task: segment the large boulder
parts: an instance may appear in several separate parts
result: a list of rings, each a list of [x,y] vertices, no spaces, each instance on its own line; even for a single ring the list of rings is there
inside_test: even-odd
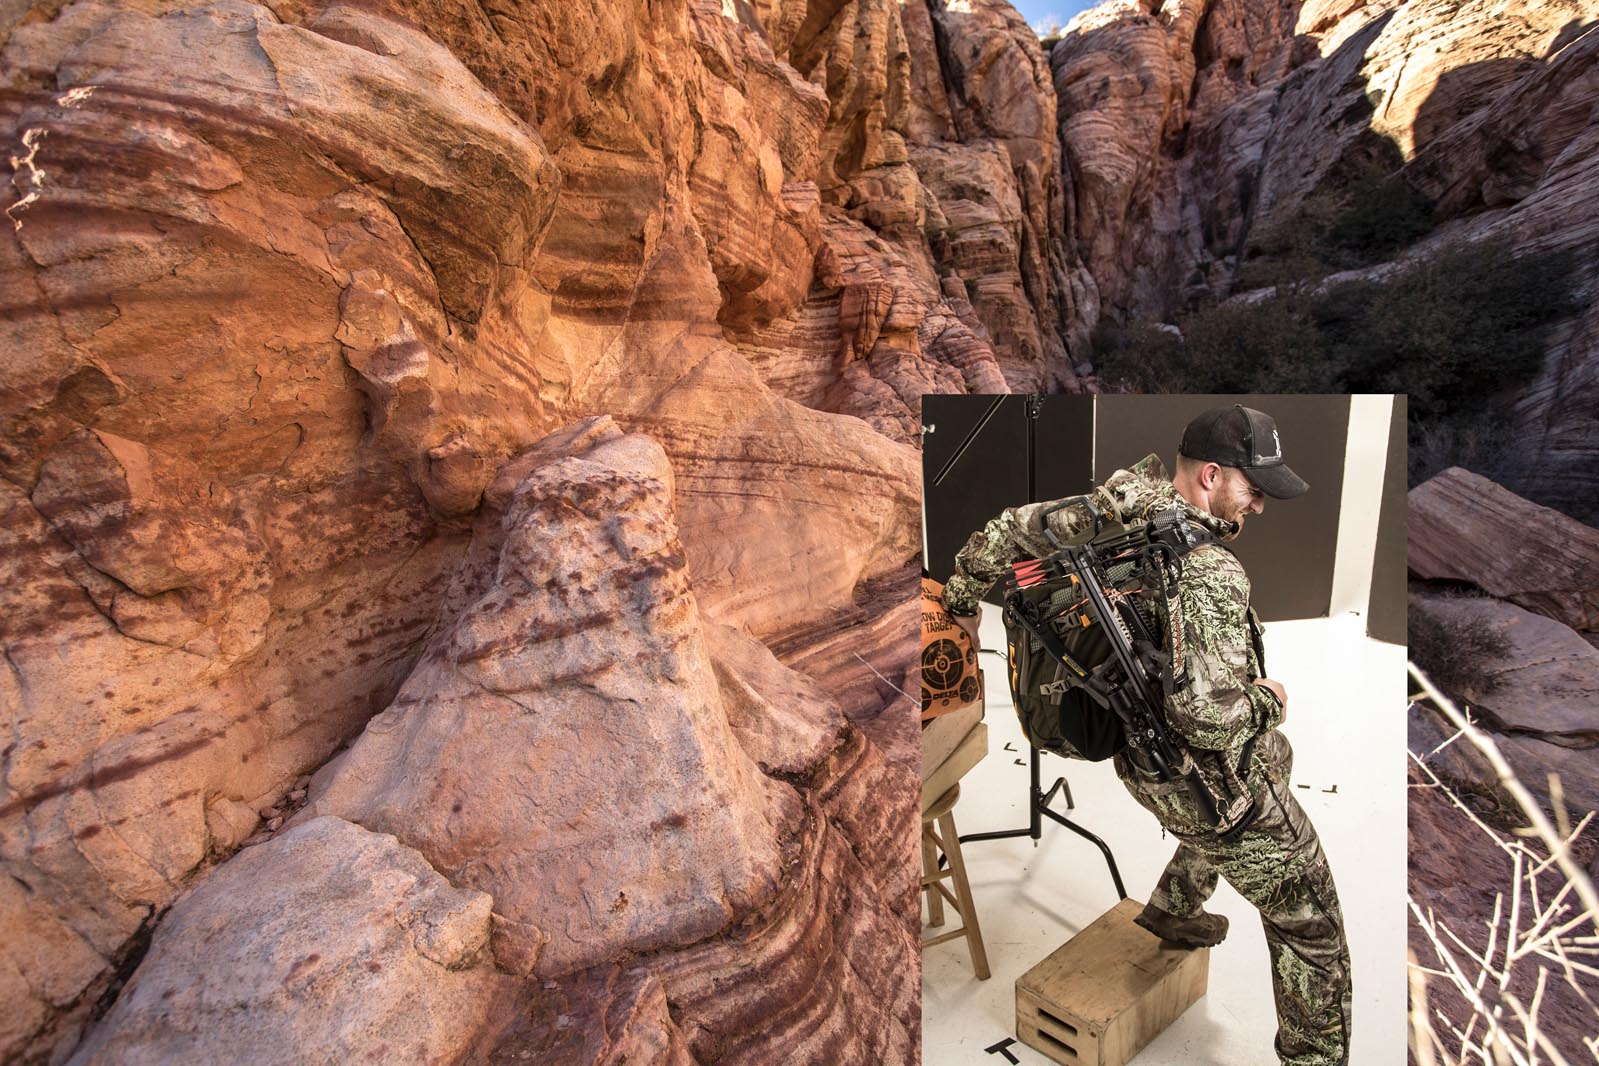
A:
[[[1562,742],[1585,744],[1599,741],[1599,650],[1567,626],[1511,604],[1484,597],[1442,597],[1413,594],[1409,603],[1414,625],[1430,622],[1444,638],[1469,631],[1477,635],[1468,654],[1480,653],[1478,662],[1458,665],[1459,678],[1451,693],[1484,716],[1501,732],[1536,735]]]
[[[765,777],[738,744],[722,703],[673,515],[672,471],[660,446],[597,418],[572,427],[509,466],[490,488],[481,533],[458,584],[479,592],[433,642],[393,703],[316,783],[304,818],[327,812],[399,837],[453,879],[495,896],[495,956],[508,970],[547,977],[586,968],[629,952],[652,951],[709,937],[764,903],[780,887],[784,838],[794,833],[799,810],[791,790]]]
[[[1463,581],[1578,630],[1599,630],[1599,531],[1551,509],[1531,503],[1482,476],[1460,468],[1450,468],[1409,492],[1409,568],[1418,578]]]
[[[1593,756],[1599,741],[1599,651],[1566,626],[1507,603],[1484,597],[1447,597],[1419,594],[1409,600],[1413,630],[1424,625],[1437,634],[1438,654],[1457,656],[1450,664],[1419,664],[1437,670],[1433,677],[1495,742],[1518,779],[1546,804],[1556,795],[1550,777],[1558,777],[1560,799],[1574,816],[1599,809],[1599,763]],[[1455,730],[1440,712],[1423,703],[1410,711],[1409,746],[1449,783],[1509,806],[1511,802],[1488,759],[1462,738],[1444,744]]]
[[[371,1059],[437,1063],[461,1062],[509,979],[494,970],[487,952],[492,899],[484,893],[455,887],[392,836],[374,833],[337,818],[321,816],[237,856],[173,906],[115,1006],[71,1059],[76,1066],[194,1062],[273,1063],[337,1063]]]

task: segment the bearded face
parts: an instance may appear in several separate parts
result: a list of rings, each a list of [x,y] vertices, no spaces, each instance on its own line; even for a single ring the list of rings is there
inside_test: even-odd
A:
[[[1217,488],[1212,491],[1209,509],[1214,516],[1239,524],[1240,530],[1248,514],[1263,512],[1265,494],[1253,485],[1241,470],[1225,466],[1222,470]]]

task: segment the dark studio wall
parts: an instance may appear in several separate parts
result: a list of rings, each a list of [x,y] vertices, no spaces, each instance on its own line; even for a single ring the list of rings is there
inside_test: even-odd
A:
[[[1264,620],[1321,617],[1329,612],[1343,482],[1350,405],[1348,395],[1269,396],[1174,395],[1112,395],[1099,397],[1096,424],[1096,479],[1101,479],[1155,451],[1171,473],[1183,429],[1192,418],[1212,407],[1238,403],[1266,412],[1276,420],[1282,441],[1284,461],[1311,486],[1300,498],[1286,501],[1267,499],[1263,514],[1249,516],[1242,534],[1229,545],[1243,563],[1251,580],[1253,605]]]
[[[1046,396],[1038,398],[1036,431],[1032,436],[1034,478],[1029,486],[1029,397],[1016,395],[988,396],[924,395],[922,399],[924,516],[927,545],[924,567],[930,576],[942,582],[952,574],[954,555],[972,534],[1009,506],[1085,492],[1092,487],[1093,396]],[[987,600],[998,605],[999,597],[991,594]]]
[[[1208,407],[1237,402],[1268,412],[1279,422],[1286,462],[1312,486],[1310,492],[1292,501],[1268,500],[1263,514],[1250,517],[1243,535],[1231,544],[1250,573],[1255,606],[1265,620],[1325,616],[1329,610],[1349,415],[1348,396],[1043,396],[1033,437],[1035,473],[1031,490],[1028,481],[1028,409],[1026,396],[939,396],[924,396],[924,504],[928,573],[942,582],[952,573],[954,554],[973,532],[1010,505],[1083,493],[1099,480],[1154,451],[1170,469],[1185,424]]]

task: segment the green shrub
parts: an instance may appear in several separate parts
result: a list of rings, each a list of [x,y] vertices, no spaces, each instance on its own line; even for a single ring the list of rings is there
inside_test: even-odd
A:
[[[1181,391],[1185,375],[1181,339],[1151,323],[1139,322],[1119,324],[1107,319],[1101,321],[1092,338],[1096,367],[1102,383],[1111,389],[1148,393]]]
[[[1494,669],[1505,661],[1503,642],[1484,618],[1473,615],[1445,618],[1437,612],[1413,608],[1408,615],[1408,655],[1439,688],[1458,703],[1470,702],[1462,695],[1469,690],[1479,697],[1498,689],[1500,681]]]
[[[1365,266],[1387,259],[1431,230],[1433,223],[1431,201],[1398,175],[1380,169],[1367,172],[1335,191],[1321,191],[1308,196],[1291,215],[1263,226],[1261,232],[1253,236],[1233,279],[1234,292],[1317,281],[1339,271]]]
[[[1364,262],[1380,261],[1430,231],[1432,227],[1432,206],[1429,200],[1401,177],[1369,175],[1356,181],[1346,192],[1342,206],[1326,228],[1326,240],[1333,247],[1352,254]]]
[[[1515,434],[1494,413],[1491,397],[1530,381],[1541,364],[1548,327],[1578,309],[1572,292],[1573,259],[1567,254],[1543,253],[1514,256],[1503,241],[1457,244],[1385,278],[1321,286],[1287,285],[1268,298],[1201,309],[1180,317],[1181,338],[1143,326],[1102,328],[1096,335],[1095,362],[1105,383],[1140,391],[1235,392],[1402,392],[1410,394],[1411,477],[1418,480],[1450,464],[1466,465],[1492,476],[1504,463],[1517,462]]]

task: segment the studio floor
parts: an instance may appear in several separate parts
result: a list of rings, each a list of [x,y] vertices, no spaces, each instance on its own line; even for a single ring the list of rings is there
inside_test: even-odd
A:
[[[1320,833],[1340,894],[1354,961],[1354,1017],[1351,1062],[1356,1066],[1401,1066],[1406,1060],[1405,1021],[1406,841],[1404,743],[1405,649],[1369,640],[1362,616],[1271,623],[1266,640],[1269,674],[1285,684],[1289,699],[1285,732],[1295,749],[1294,792]],[[1047,820],[1037,846],[1028,838],[972,843],[963,848],[993,976],[976,981],[963,938],[923,952],[923,1062],[929,1066],[1007,1063],[1004,1056],[984,1049],[1015,1035],[1015,980],[1117,902],[1106,865],[1094,845]],[[1258,915],[1224,880],[1208,907],[1232,921],[1227,940],[1211,951],[1208,993],[1134,1059],[1137,1066],[1273,1066],[1275,1023],[1266,946]],[[1077,806],[1071,816],[1111,844],[1129,895],[1144,900],[1175,845],[1124,790],[1108,762],[1093,764],[1044,756],[1043,783],[1066,774]],[[1028,750],[1012,713],[999,656],[984,653],[981,664],[988,679],[989,754],[963,781],[956,817],[960,834],[1027,826]],[[984,607],[983,647],[1005,647],[997,610]],[[1017,1042],[1006,1049],[1022,1064],[1045,1064],[1052,1060]]]

